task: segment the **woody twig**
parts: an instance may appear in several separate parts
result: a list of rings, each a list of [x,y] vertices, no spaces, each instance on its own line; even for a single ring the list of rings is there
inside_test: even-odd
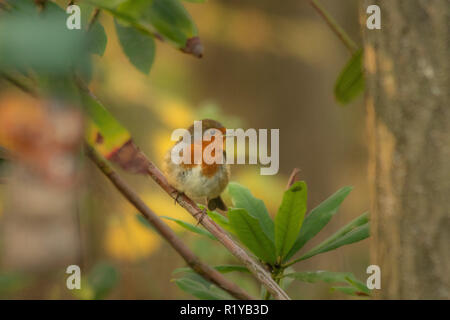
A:
[[[113,183],[116,188],[147,220],[157,231],[183,258],[192,269],[207,280],[215,284],[237,299],[246,300],[255,299],[238,286],[224,277],[223,275],[200,260],[184,243],[167,224],[166,224],[149,208],[132,188],[122,179],[118,173],[114,171],[104,159],[96,153],[93,148],[87,145],[85,147],[88,156],[109,180]]]

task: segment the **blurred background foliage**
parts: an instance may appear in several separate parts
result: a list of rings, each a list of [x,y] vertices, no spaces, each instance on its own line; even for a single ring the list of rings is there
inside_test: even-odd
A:
[[[361,97],[345,108],[339,107],[333,95],[334,82],[350,54],[306,1],[285,0],[281,6],[277,1],[210,0],[202,4],[183,2],[196,24],[204,47],[204,56],[200,60],[181,53],[166,43],[158,43],[150,75],[145,75],[132,66],[120,47],[111,16],[103,13],[99,20],[105,29],[108,39],[104,57],[93,56],[92,90],[131,133],[136,143],[157,165],[161,164],[164,154],[171,145],[170,137],[173,129],[190,126],[194,120],[208,117],[219,120],[229,128],[280,128],[280,172],[275,176],[261,176],[257,165],[232,166],[232,179],[249,188],[256,197],[263,199],[272,215],[276,213],[291,170],[295,167],[301,168],[300,178],[309,184],[308,211],[341,187],[347,185],[355,187],[329,226],[307,245],[307,250],[318,244],[335,230],[368,208],[368,188],[366,178],[366,138]],[[174,269],[184,266],[184,262],[160,237],[137,218],[137,213],[86,159],[84,181],[87,187],[82,190],[79,205],[82,254],[80,261],[84,278],[83,291],[76,293],[75,298],[166,299],[192,298],[170,281]],[[39,277],[35,274],[18,275],[12,271],[0,269],[0,298],[73,298],[65,286],[66,273]],[[360,279],[366,279],[365,269],[368,265],[368,240],[295,264],[295,271],[321,270],[353,272]],[[195,223],[192,218],[148,178],[123,173],[127,180],[135,186],[151,209],[160,215]],[[221,245],[206,238],[187,232],[174,222],[166,220],[199,256],[211,265],[239,263]],[[323,4],[336,18],[355,40],[359,40],[356,0],[341,1],[323,0]],[[331,293],[327,284],[302,284],[289,287],[288,293],[294,299],[349,299],[346,295],[336,292]],[[231,273],[226,275],[256,296],[260,288],[249,275]],[[87,280],[100,268],[107,268],[106,279],[95,282]],[[0,220],[3,203],[7,201],[6,186],[0,183]],[[63,1],[56,1],[63,6],[68,4]]]

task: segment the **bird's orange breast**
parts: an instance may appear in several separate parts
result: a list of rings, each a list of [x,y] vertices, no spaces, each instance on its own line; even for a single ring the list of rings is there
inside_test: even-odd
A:
[[[202,154],[202,161],[201,160],[202,173],[207,177],[213,177],[217,172],[222,164],[218,164],[214,162],[210,164],[206,163],[203,158],[204,157],[209,155],[204,155],[203,153],[206,147],[213,142],[213,140],[211,141],[202,141],[202,146],[201,150]],[[194,162],[194,155],[195,145],[194,143],[190,145],[191,149],[191,160],[189,164],[182,163],[181,165],[186,168],[192,168],[198,165]],[[217,148],[212,150],[211,154],[210,154],[211,157],[215,157],[215,153]],[[219,152],[223,152],[224,151],[220,148]]]

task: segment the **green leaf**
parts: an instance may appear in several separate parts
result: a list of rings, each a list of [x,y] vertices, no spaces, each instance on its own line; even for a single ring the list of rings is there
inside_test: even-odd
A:
[[[94,299],[104,299],[111,291],[117,284],[119,279],[119,274],[116,268],[112,265],[108,263],[101,263],[96,265],[90,273],[88,277],[88,282],[92,287],[95,293],[94,295]]]
[[[129,0],[85,0],[95,6],[97,6],[104,9],[113,9],[125,2]]]
[[[242,243],[258,257],[265,262],[274,264],[276,260],[275,249],[273,242],[264,233],[258,220],[249,214],[246,209],[230,209],[228,213],[230,224]]]
[[[329,238],[316,247],[312,249],[297,260],[295,261],[300,261],[304,260],[321,253],[336,249],[342,246],[354,243],[360,241],[369,237],[370,231],[370,222],[358,227],[347,233],[341,235],[331,242]],[[330,238],[334,238],[334,235]]]
[[[142,14],[143,13],[142,17],[147,23],[150,22],[157,31],[162,35],[176,44],[181,48],[185,47],[188,39],[198,35],[197,29],[189,14],[178,0],[154,0],[147,3],[147,7],[143,9]]]
[[[366,212],[356,218],[340,229],[327,239],[320,244],[323,245],[327,245],[337,240],[347,234],[351,231],[360,226],[362,226],[369,222],[369,216],[368,212]]]
[[[11,6],[14,10],[16,10],[22,14],[33,15],[37,15],[35,14],[39,11],[36,5],[31,1],[27,0],[6,0],[6,3]]]
[[[147,35],[132,27],[124,26],[118,23],[115,18],[115,25],[117,34],[121,45],[124,52],[128,58],[131,63],[139,70],[145,74],[148,74],[153,63],[155,52],[155,44],[153,38]]]
[[[319,271],[307,271],[303,272],[297,272],[286,274],[285,277],[289,277],[301,281],[305,282],[314,283],[321,281],[326,283],[341,282],[347,283],[349,278],[354,277],[352,273],[346,272],[341,272]]]
[[[89,60],[86,48],[86,40],[85,33],[81,30],[70,30],[66,28],[67,13],[53,2],[48,2],[41,14],[36,14],[37,11],[29,6],[32,1],[18,1],[14,1],[14,9],[2,16],[0,20],[0,68],[7,70],[27,70],[31,69],[39,74],[52,75],[64,75],[71,74],[74,67]]]
[[[96,54],[102,57],[104,53],[106,48],[107,42],[107,38],[106,33],[102,25],[97,21],[90,28],[87,32],[87,43],[88,51],[91,53]]]
[[[216,270],[221,273],[238,272],[242,272],[249,273],[249,271],[245,266],[235,265],[219,265],[212,267]],[[174,274],[182,272],[195,272],[189,267],[186,267],[182,268],[178,268],[173,271],[173,275]]]
[[[302,225],[307,205],[307,184],[303,181],[297,181],[284,193],[282,202],[275,218],[275,241],[277,256],[283,258],[288,253],[295,241]]]
[[[337,212],[341,204],[353,188],[348,186],[342,188],[321,203],[308,214],[305,219],[294,245],[284,259],[286,261],[292,257],[296,253],[311,239],[325,227],[331,219]]]
[[[267,237],[274,243],[274,223],[268,212],[268,211],[263,201],[254,197],[251,193],[249,189],[235,182],[230,182],[227,189],[232,199],[233,207],[238,208],[242,208],[246,210],[249,214],[258,220],[260,224],[262,229]]]
[[[127,23],[132,27],[144,33],[163,40],[168,40],[176,47],[183,50],[184,52],[193,54],[200,57],[202,52],[201,45],[197,36],[198,32],[196,27],[189,14],[182,5],[179,0],[155,0],[151,1],[145,0],[86,0],[90,3],[110,12],[116,18]]]
[[[231,226],[230,227],[229,219],[226,217],[215,211],[213,211],[207,210],[207,213],[210,218],[221,227],[227,231],[233,234],[235,233]],[[202,208],[203,210],[204,206],[198,206]]]
[[[308,272],[296,272],[284,275],[286,277],[305,282],[314,283],[321,281],[321,282],[332,283],[347,283],[349,284],[358,291],[362,292],[368,295],[370,292],[368,288],[351,273],[349,272],[341,272],[319,271],[312,271]]]
[[[213,266],[215,267],[213,268],[222,273],[236,272],[242,272],[249,273],[249,271],[245,266],[235,265],[220,265],[218,266]]]
[[[206,236],[214,240],[216,240],[216,239],[210,232],[199,227],[195,226],[191,224],[178,219],[173,218],[165,216],[161,216],[161,218],[163,218],[174,221],[179,225],[184,228],[192,232],[202,235]]]
[[[183,0],[187,2],[198,3],[203,3],[207,1],[208,0]]]
[[[131,135],[114,117],[107,109],[91,96],[83,92],[82,95],[82,104],[89,117],[86,126],[86,139],[88,143],[107,159],[112,155],[131,139]]]
[[[202,281],[197,281],[193,279],[187,278],[182,278],[173,280],[180,289],[200,299],[207,300],[227,300],[232,298],[222,290],[212,284],[208,286]]]
[[[335,96],[338,102],[342,104],[347,104],[364,91],[365,86],[362,65],[363,50],[361,49],[354,54],[341,72],[336,82],[334,90]]]
[[[293,278],[285,277],[282,274],[282,278],[280,280],[279,284],[282,289],[286,291],[292,283],[294,280]],[[295,269],[291,267],[286,267],[288,268],[284,269],[284,274],[292,273],[295,272]]]

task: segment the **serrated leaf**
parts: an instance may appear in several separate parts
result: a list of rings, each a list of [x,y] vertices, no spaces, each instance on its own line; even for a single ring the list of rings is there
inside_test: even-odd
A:
[[[288,253],[295,241],[302,225],[307,205],[307,184],[303,181],[297,181],[286,191],[284,192],[283,199],[275,219],[275,241],[277,256],[283,258]]]
[[[342,104],[347,104],[355,98],[364,91],[365,86],[364,77],[362,66],[363,49],[360,49],[354,54],[341,72],[337,79],[334,90],[335,96],[338,102]]]
[[[249,189],[235,182],[230,182],[227,189],[232,199],[233,207],[237,208],[241,208],[245,209],[248,213],[259,221],[261,227],[265,234],[270,240],[274,245],[274,223],[263,201],[254,197],[251,193]]]
[[[294,244],[284,260],[286,261],[292,257],[296,253],[311,239],[323,229],[337,212],[341,204],[353,188],[348,186],[342,188],[321,203],[316,207],[306,216],[297,238]]]
[[[94,291],[94,299],[104,299],[112,290],[118,282],[119,278],[119,274],[116,268],[112,265],[108,263],[100,263],[95,266],[93,270],[89,273],[88,282]]]
[[[192,232],[197,233],[197,234],[206,236],[213,240],[217,240],[216,239],[210,232],[199,227],[193,225],[189,223],[185,222],[181,220],[170,217],[165,216],[161,216],[161,218],[167,219],[175,222],[182,227]]]
[[[155,52],[155,44],[153,38],[147,35],[132,27],[124,26],[114,20],[117,34],[122,48],[131,63],[139,70],[145,74],[148,74],[153,63]]]
[[[276,262],[275,247],[273,243],[266,235],[262,229],[258,220],[249,214],[246,209],[230,209],[228,213],[230,224],[242,243],[259,258],[265,262],[273,264]]]

